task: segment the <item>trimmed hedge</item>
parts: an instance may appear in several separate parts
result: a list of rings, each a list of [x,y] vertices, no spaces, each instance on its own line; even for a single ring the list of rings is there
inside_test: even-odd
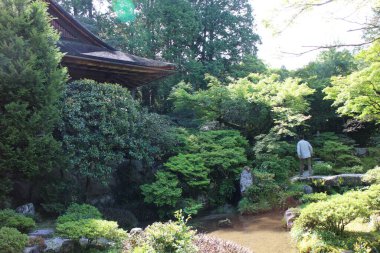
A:
[[[23,233],[25,233],[33,229],[36,225],[34,220],[21,214],[17,213],[13,210],[9,209],[5,209],[0,211],[0,227],[5,227],[14,228],[18,230]]]

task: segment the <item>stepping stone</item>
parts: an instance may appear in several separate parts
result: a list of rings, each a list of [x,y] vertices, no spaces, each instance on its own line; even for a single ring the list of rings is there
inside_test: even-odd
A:
[[[341,175],[322,176],[318,176],[318,175],[302,177],[296,176],[291,179],[291,182],[301,182],[311,184],[318,184],[326,186],[358,186],[366,184],[362,181],[363,175],[364,174],[339,174]]]
[[[23,252],[24,253],[39,253],[41,252],[39,246],[33,246],[31,247],[26,247]]]
[[[52,237],[55,231],[53,230],[55,229],[47,228],[45,229],[41,229],[35,230],[27,235],[30,235],[28,236],[39,237],[48,238]]]

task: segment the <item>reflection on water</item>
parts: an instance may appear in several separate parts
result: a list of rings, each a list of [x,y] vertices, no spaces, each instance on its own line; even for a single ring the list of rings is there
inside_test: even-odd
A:
[[[206,220],[202,222],[202,227],[211,235],[226,240],[232,241],[250,249],[255,253],[297,253],[296,249],[293,247],[289,233],[283,228],[281,223],[282,215],[280,212],[273,212],[252,216],[245,216],[235,215],[230,217],[233,227],[231,228],[219,228],[217,225],[217,220]]]

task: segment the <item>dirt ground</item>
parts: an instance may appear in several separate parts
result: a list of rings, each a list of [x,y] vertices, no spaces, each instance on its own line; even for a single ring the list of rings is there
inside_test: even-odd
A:
[[[273,212],[252,216],[237,216],[232,218],[233,228],[218,229],[211,232],[209,234],[215,237],[235,242],[250,249],[255,253],[295,253],[297,252],[296,248],[292,245],[289,233],[283,228],[281,223],[282,215],[280,212]]]

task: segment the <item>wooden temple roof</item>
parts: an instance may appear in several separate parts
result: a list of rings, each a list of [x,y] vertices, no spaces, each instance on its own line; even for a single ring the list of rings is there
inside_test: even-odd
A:
[[[62,65],[67,66],[70,77],[74,79],[89,78],[101,82],[105,82],[118,83],[128,88],[132,89],[175,73],[175,65],[170,63],[140,57],[119,51],[109,45],[97,37],[82,25],[59,5],[52,0],[46,0],[49,5],[48,11],[53,18],[52,23],[53,27],[59,31],[61,35],[58,45],[61,51],[65,54],[62,61]]]

